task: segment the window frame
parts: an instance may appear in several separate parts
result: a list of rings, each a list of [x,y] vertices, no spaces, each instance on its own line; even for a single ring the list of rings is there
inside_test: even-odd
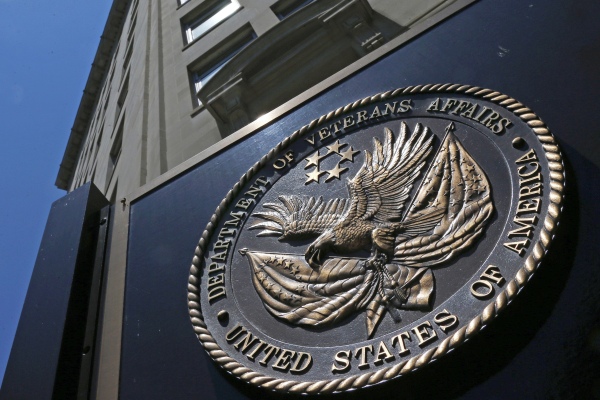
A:
[[[114,139],[108,154],[108,162],[106,170],[107,170],[106,188],[108,189],[113,178],[122,152],[122,146],[124,131],[125,117],[124,119],[124,115],[118,126],[117,132]]]
[[[273,12],[277,17],[281,21],[285,19],[299,10],[315,2],[317,0],[280,0],[270,7]]]
[[[238,0],[215,0],[209,3],[201,5],[201,10],[194,10],[182,20],[182,27],[185,44],[188,45],[196,41],[207,34],[219,25],[228,19],[243,8]]]
[[[214,48],[223,49],[219,55],[206,62],[205,61],[202,66],[188,67],[191,84],[192,94],[195,108],[194,111],[205,107],[197,96],[199,90],[232,59],[247,46],[255,40],[258,36],[250,26],[246,25],[212,49],[208,51],[208,54],[212,53]],[[200,57],[203,59],[206,57]]]

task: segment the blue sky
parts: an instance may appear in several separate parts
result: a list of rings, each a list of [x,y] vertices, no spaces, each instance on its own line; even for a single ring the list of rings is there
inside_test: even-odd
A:
[[[109,0],[95,1],[55,0],[0,0],[0,228],[0,380],[3,378],[13,339],[51,203],[67,193],[53,186],[69,134],[111,4]]]

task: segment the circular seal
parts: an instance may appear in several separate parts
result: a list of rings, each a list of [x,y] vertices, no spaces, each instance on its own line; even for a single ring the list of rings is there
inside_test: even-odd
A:
[[[193,327],[202,345],[218,365],[236,377],[262,388],[295,393],[328,393],[345,391],[376,384],[405,374],[438,359],[480,331],[518,294],[540,263],[554,235],[563,201],[564,170],[558,146],[544,123],[528,108],[504,94],[476,87],[445,84],[402,88],[359,100],[327,114],[291,134],[254,165],[233,188],[217,208],[198,245],[189,277],[188,305]]]

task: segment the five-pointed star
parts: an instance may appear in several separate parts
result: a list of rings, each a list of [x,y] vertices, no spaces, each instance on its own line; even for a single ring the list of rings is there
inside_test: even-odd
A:
[[[313,165],[317,167],[318,168],[319,161],[322,157],[320,156],[318,151],[311,156],[305,159],[308,162],[304,169],[306,169]]]
[[[264,281],[267,277],[265,273],[261,271],[262,272],[260,272],[256,275],[258,279],[262,284]]]
[[[359,153],[359,151],[355,151],[352,147],[349,147],[348,149],[344,151],[339,153],[342,157],[340,161],[340,163],[346,160],[353,162],[353,158],[355,154]]]
[[[310,182],[314,181],[318,183],[319,179],[319,178],[323,173],[324,175],[324,171],[321,171],[317,168],[316,168],[311,172],[306,174],[307,178],[308,178],[305,184],[309,184]]]
[[[450,206],[453,206],[461,203],[461,201],[460,200],[452,199],[450,202]]]
[[[435,199],[433,200],[435,201],[430,201],[428,207],[437,208],[439,204],[439,202],[437,198]]]
[[[340,148],[347,145],[344,143],[340,143],[338,139],[335,143],[329,146],[326,146],[328,150],[329,150],[327,154],[334,153],[340,154]]]
[[[335,178],[340,179],[340,174],[345,171],[349,169],[347,168],[340,168],[339,162],[334,169],[325,171],[330,175],[326,178],[325,182],[327,182]]]

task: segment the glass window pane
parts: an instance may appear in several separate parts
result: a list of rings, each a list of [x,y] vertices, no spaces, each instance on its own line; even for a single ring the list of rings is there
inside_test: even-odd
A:
[[[194,72],[192,76],[196,93],[220,70],[238,53],[256,38],[256,34],[252,32],[232,47],[230,51],[211,65],[199,72]],[[202,105],[200,101],[198,99],[199,105]]]
[[[190,24],[186,31],[188,43],[203,35],[218,24],[229,17],[242,7],[237,0],[233,0],[228,3],[223,3],[222,7],[212,10],[213,13],[203,15],[195,21]]]

